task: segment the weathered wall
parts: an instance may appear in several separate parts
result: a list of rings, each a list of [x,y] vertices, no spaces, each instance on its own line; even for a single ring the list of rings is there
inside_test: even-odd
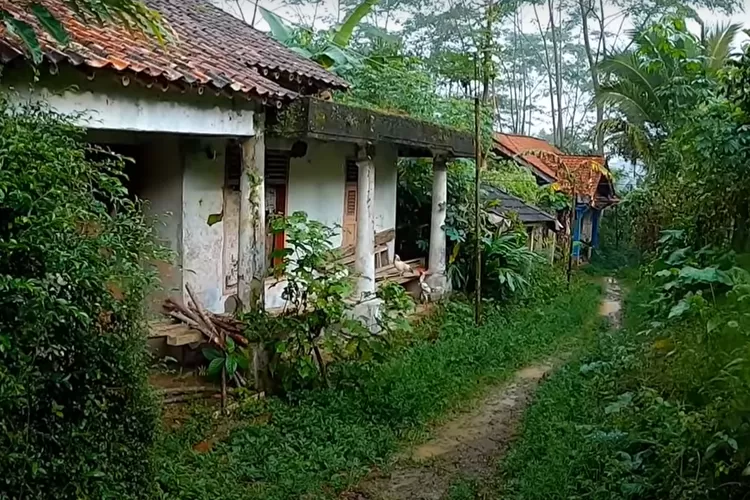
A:
[[[22,101],[43,101],[61,113],[70,115],[78,125],[94,129],[145,132],[161,132],[231,137],[236,136],[250,136],[254,134],[253,115],[253,104],[243,99],[234,100],[209,94],[199,95],[183,94],[173,90],[163,92],[156,86],[148,89],[128,80],[128,86],[122,84],[123,79],[104,71],[89,82],[82,71],[61,67],[57,75],[43,74],[34,91],[29,90],[28,82],[33,81],[29,71],[4,71],[3,82],[5,86],[13,86],[14,92],[8,93],[11,99]]]
[[[223,273],[224,235],[223,222],[208,225],[209,217],[214,214],[221,214],[223,209],[223,188],[225,179],[224,158],[226,141],[222,139],[192,138],[181,141],[184,158],[183,198],[182,203],[183,281],[193,287],[204,307],[212,311],[219,312],[223,311]]]
[[[160,276],[161,288],[150,295],[148,301],[152,313],[158,313],[165,298],[170,297],[181,298],[182,282],[181,264],[182,234],[181,216],[182,212],[182,202],[183,164],[179,136],[170,134],[156,134],[113,131],[89,130],[86,138],[89,142],[109,148],[121,154],[133,156],[134,163],[126,162],[125,171],[128,176],[126,184],[132,195],[146,201],[146,214],[154,219],[159,242],[173,252],[173,260],[155,263]]]
[[[339,226],[343,223],[344,203],[345,169],[346,159],[354,154],[354,146],[350,144],[323,142],[311,140],[308,143],[308,150],[305,158],[291,158],[288,185],[287,215],[298,211],[305,211],[310,219],[319,221],[330,226]],[[339,234],[332,243],[336,246],[341,245],[341,238]]]
[[[377,146],[375,162],[376,166],[375,189],[375,232],[379,233],[396,227],[397,181],[397,163],[398,159],[396,147],[389,145],[383,144]],[[393,260],[395,248],[395,240],[388,243],[389,251],[389,262]]]
[[[177,135],[148,134],[148,141],[144,147],[144,167],[141,171],[141,196],[148,201],[147,213],[157,219],[157,230],[161,243],[173,251],[173,262],[157,263],[161,280],[161,290],[153,295],[154,306],[158,307],[166,297],[180,298],[182,289],[181,257],[182,239],[182,221],[181,223],[183,165],[179,139]]]

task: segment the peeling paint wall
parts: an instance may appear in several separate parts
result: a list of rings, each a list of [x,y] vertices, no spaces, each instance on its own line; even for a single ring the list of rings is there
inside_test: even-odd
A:
[[[183,283],[190,284],[198,295],[204,307],[215,312],[223,312],[223,280],[224,230],[222,221],[209,226],[208,220],[211,215],[223,213],[223,188],[225,180],[224,159],[226,139],[192,138],[182,140],[184,161],[183,198],[182,207]]]
[[[144,168],[140,170],[142,178],[140,183],[143,187],[139,195],[148,201],[147,210],[149,215],[157,218],[157,230],[161,243],[173,251],[173,262],[157,263],[161,282],[161,290],[153,296],[152,302],[157,310],[166,297],[181,298],[182,294],[181,252],[182,242],[182,223],[181,219],[183,166],[179,139],[177,135],[147,134],[148,141],[145,145]]]

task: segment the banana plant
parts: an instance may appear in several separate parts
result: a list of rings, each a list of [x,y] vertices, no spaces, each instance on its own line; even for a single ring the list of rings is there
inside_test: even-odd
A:
[[[287,25],[278,15],[264,8],[259,8],[262,16],[270,28],[272,37],[301,55],[316,62],[325,68],[335,73],[340,73],[350,68],[361,64],[361,57],[347,49],[351,41],[354,31],[377,4],[380,0],[365,0],[349,14],[341,25],[328,31],[322,43],[316,44],[312,37],[307,36],[302,30],[295,29]]]

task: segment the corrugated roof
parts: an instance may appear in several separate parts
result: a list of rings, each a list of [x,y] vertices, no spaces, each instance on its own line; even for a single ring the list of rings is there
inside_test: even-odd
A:
[[[71,37],[71,43],[66,47],[60,47],[39,28],[45,58],[55,64],[64,63],[96,69],[105,68],[185,86],[206,86],[223,91],[280,100],[294,98],[297,94],[282,85],[292,83],[321,88],[345,89],[349,85],[342,79],[204,0],[145,0],[146,5],[160,12],[174,35],[174,41],[162,46],[154,39],[112,24],[102,25],[82,20],[61,0],[40,0],[65,25]],[[24,54],[22,42],[0,26],[0,59],[5,63]],[[0,0],[0,8],[38,28],[38,24],[24,4],[11,0]]]
[[[500,203],[490,210],[494,213],[501,216],[511,213],[516,213],[522,223],[526,224],[541,223],[548,224],[554,229],[556,225],[556,219],[555,217],[532,205],[526,203],[522,200],[494,186],[483,184],[482,191],[485,199],[490,200],[496,200]]]

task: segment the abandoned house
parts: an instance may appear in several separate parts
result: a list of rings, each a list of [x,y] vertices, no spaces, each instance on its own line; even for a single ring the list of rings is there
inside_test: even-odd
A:
[[[44,0],[44,4],[63,22],[72,39],[67,47],[59,47],[46,35],[42,37],[44,59],[33,91],[28,87],[33,78],[21,41],[4,30],[0,31],[0,59],[4,66],[3,83],[19,101],[43,101],[87,130],[88,140],[134,159],[127,169],[129,191],[149,203],[149,211],[160,218],[159,235],[174,252],[176,261],[160,266],[163,292],[152,299],[155,308],[168,297],[184,300],[188,283],[208,310],[222,313],[236,295],[242,303],[263,299],[268,310],[283,306],[283,282],[265,278],[271,249],[285,245],[284,238],[267,239],[266,218],[271,213],[307,212],[309,218],[343,228],[333,245],[342,247],[351,258],[360,297],[370,296],[394,257],[397,176],[396,163],[401,156],[434,158],[433,214],[429,261],[433,290],[447,289],[444,223],[447,191],[446,162],[449,158],[473,156],[474,142],[470,135],[410,119],[318,100],[310,96],[348,89],[345,81],[204,0],[146,0],[146,4],[160,12],[175,36],[163,46],[145,36],[112,25],[82,24],[63,0]],[[3,9],[31,24],[37,23],[22,7],[0,0]]]
[[[602,214],[605,209],[617,203],[617,199],[605,157],[594,155],[569,155],[562,152],[558,148],[544,140],[528,136],[496,133],[494,137],[494,153],[501,157],[509,159],[530,170],[540,185],[556,184],[561,191],[575,197],[575,222],[573,228],[573,255],[578,258],[591,256],[591,251],[599,246],[599,231]]]

